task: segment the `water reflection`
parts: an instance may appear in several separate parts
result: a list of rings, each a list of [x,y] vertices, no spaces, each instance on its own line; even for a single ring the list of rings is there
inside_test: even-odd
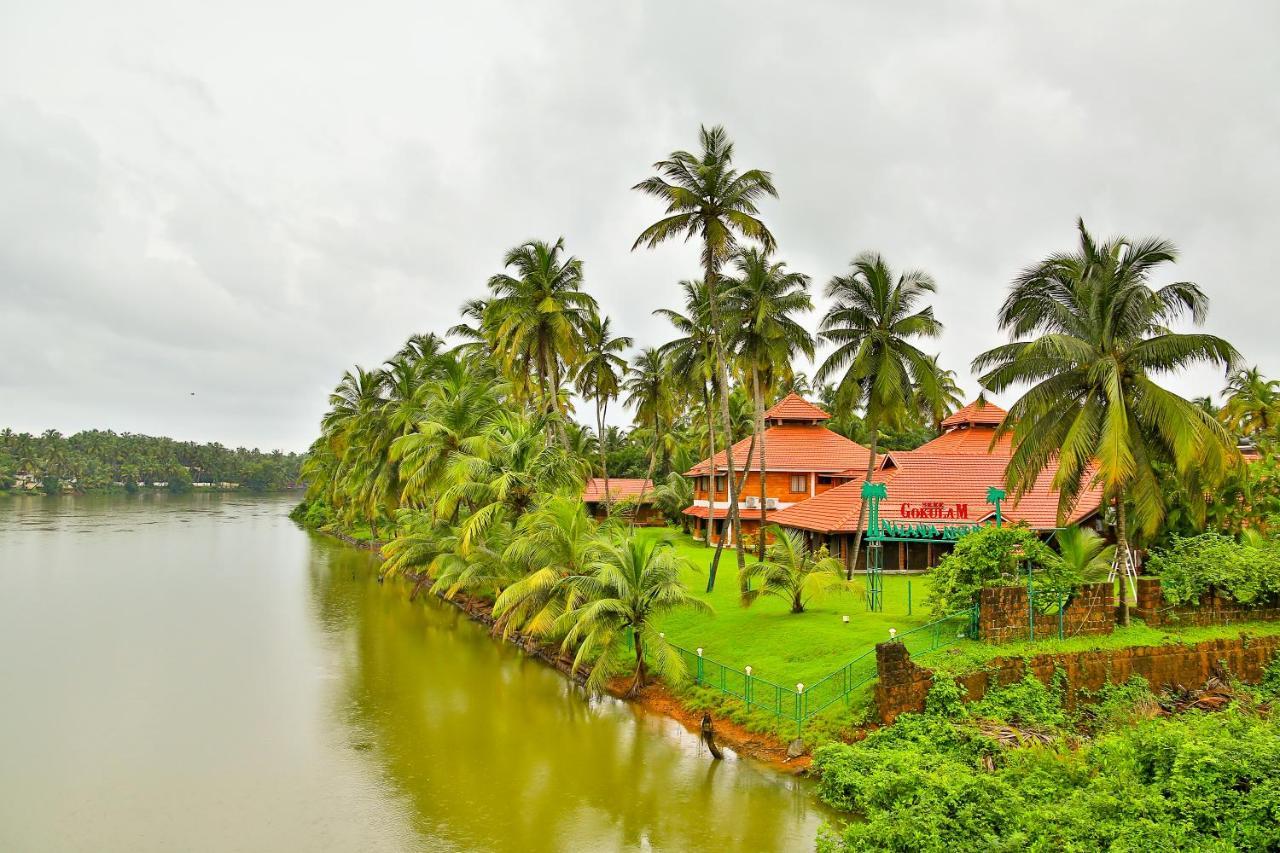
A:
[[[590,702],[556,671],[491,638],[456,609],[432,600],[410,603],[403,589],[377,585],[371,555],[315,538],[311,574],[316,615],[342,661],[341,685],[334,701],[356,744],[366,746],[397,790],[413,805],[413,820],[421,836],[461,848],[534,851],[600,849],[709,850],[766,850],[811,849],[818,819],[807,784],[744,761],[710,762],[698,740],[679,725],[612,699]]]

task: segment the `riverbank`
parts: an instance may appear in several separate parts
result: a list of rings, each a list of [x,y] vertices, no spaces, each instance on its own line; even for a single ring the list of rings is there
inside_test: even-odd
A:
[[[717,743],[737,754],[765,764],[777,771],[795,775],[807,773],[812,760],[809,752],[793,758],[788,755],[790,745],[773,734],[752,730],[723,715],[712,715]],[[607,686],[610,695],[638,706],[649,712],[675,720],[690,732],[700,736],[703,711],[688,707],[668,686],[659,682],[651,682],[634,695],[628,695],[629,679],[616,679]],[[529,655],[554,668],[579,685],[585,683],[585,676],[573,670],[572,657],[562,653],[558,647],[546,645],[535,638],[514,632],[504,640]],[[459,595],[449,598],[437,594],[436,598],[459,609],[473,621],[485,625],[496,639],[492,604],[482,599]],[[359,538],[337,529],[313,529],[318,533],[334,538],[350,546],[372,552],[381,560],[381,548],[385,543],[378,540]],[[415,585],[424,579],[419,575],[407,574],[406,581]]]

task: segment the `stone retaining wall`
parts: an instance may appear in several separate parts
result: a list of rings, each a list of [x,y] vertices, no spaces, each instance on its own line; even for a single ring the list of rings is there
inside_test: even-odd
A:
[[[1243,604],[1212,590],[1202,593],[1199,602],[1172,606],[1164,600],[1160,577],[1138,577],[1137,582],[1137,603],[1132,613],[1151,626],[1174,625],[1189,626],[1226,625],[1247,621],[1280,621],[1280,606],[1258,606]]]
[[[1193,689],[1202,686],[1211,678],[1234,677],[1245,683],[1258,683],[1280,648],[1280,637],[1241,637],[1213,640],[1192,644],[1175,643],[1073,653],[1058,653],[994,659],[982,670],[958,678],[970,702],[980,699],[991,688],[1017,682],[1029,673],[1047,685],[1060,672],[1066,679],[1068,704],[1073,706],[1082,691],[1096,691],[1107,684],[1122,684],[1134,676],[1144,677],[1154,690],[1172,687]],[[913,662],[903,643],[891,642],[876,646],[878,677],[876,696],[880,719],[887,724],[902,713],[922,711],[935,673]]]
[[[1035,613],[1034,639],[1047,639],[1058,638],[1060,629],[1063,637],[1084,635],[1111,634],[1116,624],[1116,602],[1113,585],[1105,582],[1083,585],[1071,598],[1063,613],[1060,627],[1058,614]],[[998,644],[1030,639],[1032,622],[1026,586],[987,587],[981,590],[979,600],[979,637],[984,642]]]

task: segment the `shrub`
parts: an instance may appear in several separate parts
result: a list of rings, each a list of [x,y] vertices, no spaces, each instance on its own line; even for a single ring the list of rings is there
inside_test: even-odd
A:
[[[944,557],[932,571],[930,592],[927,603],[936,615],[946,615],[976,603],[980,588],[1025,582],[1026,562],[1049,583],[1060,588],[1073,586],[1080,581],[1046,544],[1025,526],[987,526],[967,533],[958,540],[953,551]]]
[[[1169,546],[1152,552],[1146,563],[1147,570],[1160,577],[1164,598],[1173,605],[1196,601],[1203,592],[1213,589],[1224,591],[1237,601],[1245,604],[1273,600],[1280,598],[1280,547],[1273,541],[1262,541],[1255,545],[1246,545],[1218,533],[1206,533],[1190,537],[1175,537]]]

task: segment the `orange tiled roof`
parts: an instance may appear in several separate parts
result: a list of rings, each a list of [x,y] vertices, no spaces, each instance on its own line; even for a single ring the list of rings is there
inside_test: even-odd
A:
[[[1008,413],[991,402],[984,402],[980,398],[965,406],[942,421],[942,425],[944,429],[965,424],[998,426]]]
[[[856,467],[864,472],[870,453],[865,447],[823,427],[815,425],[783,424],[765,430],[766,460],[767,470],[783,472],[814,472],[833,473]],[[721,450],[711,461],[703,460],[687,472],[685,476],[702,476],[710,473],[714,462],[715,471],[725,471],[727,455]],[[733,445],[735,467],[738,471],[745,463],[750,443],[749,437]],[[760,471],[758,451],[752,458],[752,471]]]
[[[797,394],[792,392],[765,412],[763,417],[767,420],[786,421],[802,421],[809,422],[829,419],[830,415],[822,409],[810,403]]]
[[[929,442],[910,452],[919,453],[997,455],[1007,457],[1011,455],[1012,434],[1006,432],[992,448],[992,440],[995,435],[995,428],[990,426],[972,426],[951,429]]]
[[[969,521],[975,522],[989,516],[994,510],[985,500],[989,486],[1002,486],[1008,457],[997,455],[930,454],[917,452],[893,453],[887,467],[877,473],[876,482],[887,482],[887,498],[881,502],[881,518],[890,521],[916,521],[906,511],[925,503],[963,504],[968,507]],[[851,532],[855,531],[862,483],[854,480],[781,511],[772,521],[784,526],[823,532]],[[1039,477],[1034,487],[1019,502],[1007,501],[1002,510],[1004,518],[1012,522],[1024,521],[1034,529],[1045,530],[1057,527],[1058,494],[1050,485],[1058,467],[1051,463]],[[1102,496],[1100,485],[1085,487],[1067,518],[1067,523],[1077,523],[1100,509]]]
[[[651,482],[642,478],[619,478],[609,477],[609,495],[614,501],[638,497],[643,489],[645,493],[645,503],[651,502],[654,488]],[[603,502],[605,498],[605,482],[603,478],[593,478],[587,481],[583,496],[583,502]]]

